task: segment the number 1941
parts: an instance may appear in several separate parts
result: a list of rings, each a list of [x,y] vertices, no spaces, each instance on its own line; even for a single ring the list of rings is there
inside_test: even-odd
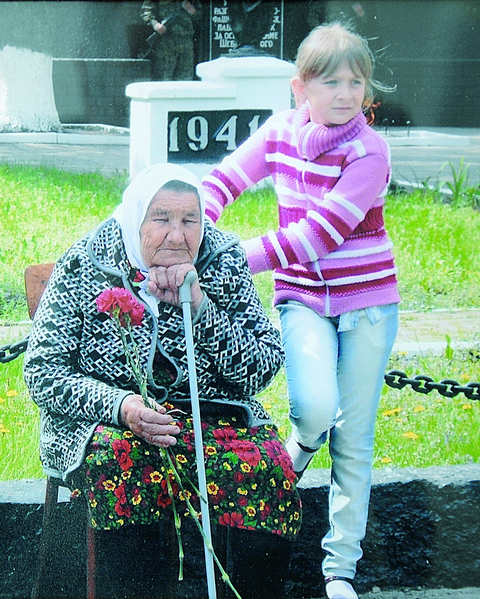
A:
[[[272,114],[271,110],[208,111],[194,112],[168,112],[168,158],[170,162],[216,162],[224,156],[234,150],[259,128],[262,123]]]

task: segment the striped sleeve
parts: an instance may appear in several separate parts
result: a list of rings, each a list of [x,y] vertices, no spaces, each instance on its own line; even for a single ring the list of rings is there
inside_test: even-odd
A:
[[[286,226],[243,244],[247,252],[248,260],[253,272],[280,268],[284,269],[293,264],[305,264],[314,262],[337,250],[364,219],[367,212],[376,205],[385,191],[390,171],[388,163],[384,156],[376,154],[357,159],[346,168],[335,186],[326,194],[321,202],[307,212],[305,217],[296,222],[292,222]]]
[[[223,159],[220,165],[209,174],[203,178],[202,183],[205,195],[206,209],[206,214],[214,223],[218,220],[225,207],[233,203],[244,190],[251,187],[271,174],[271,168],[267,159],[267,151],[268,139],[275,127],[278,119],[282,117],[282,113],[277,113],[271,117],[233,153]]]

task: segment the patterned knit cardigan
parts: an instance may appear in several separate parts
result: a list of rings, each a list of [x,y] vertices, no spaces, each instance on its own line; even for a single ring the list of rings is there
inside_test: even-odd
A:
[[[225,207],[235,201],[243,190],[268,177],[272,178],[277,196],[280,229],[242,243],[253,273],[274,269],[275,290],[274,305],[287,300],[298,300],[325,316],[335,316],[353,310],[399,302],[392,246],[384,227],[383,206],[390,176],[390,158],[388,145],[367,123],[361,112],[344,126],[328,127],[310,122],[308,107],[275,114],[202,182],[207,196],[206,213],[215,223]]]
[[[35,317],[26,355],[24,373],[33,400],[40,407],[41,423],[40,454],[45,473],[65,478],[82,463],[87,444],[97,424],[117,425],[120,404],[125,395],[138,392],[127,367],[120,339],[109,316],[97,312],[96,299],[103,290],[117,286],[131,289],[128,263],[118,223],[110,218],[94,232],[73,245],[56,265]],[[220,232],[207,223],[197,265],[201,287],[208,298],[206,308],[193,326],[199,397],[224,402],[241,402],[247,406],[255,424],[269,422],[269,416],[254,396],[268,385],[283,363],[283,353],[279,334],[267,318],[253,284],[244,253],[234,236]],[[158,320],[146,306],[143,325],[134,329],[135,339],[149,377],[149,393],[158,400],[189,399],[189,386],[182,309],[160,303]],[[169,364],[170,377],[168,383],[159,384],[158,361]]]

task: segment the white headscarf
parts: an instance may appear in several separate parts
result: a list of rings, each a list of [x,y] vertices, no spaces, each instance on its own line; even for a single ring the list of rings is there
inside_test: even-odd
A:
[[[204,229],[204,210],[205,204],[202,187],[200,180],[183,166],[167,163],[151,165],[139,173],[124,191],[121,204],[117,207],[112,216],[120,225],[127,256],[131,265],[139,270],[145,276],[145,280],[141,283],[139,294],[152,309],[154,314],[158,316],[158,301],[147,292],[148,276],[148,271],[143,261],[140,242],[140,228],[143,222],[149,206],[153,198],[161,187],[170,181],[177,180],[190,184],[196,188],[200,198],[201,231],[200,244],[202,240]]]

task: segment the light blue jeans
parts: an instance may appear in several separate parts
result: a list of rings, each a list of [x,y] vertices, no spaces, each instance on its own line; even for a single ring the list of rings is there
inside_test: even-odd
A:
[[[370,494],[375,422],[385,371],[398,329],[398,305],[394,304],[350,312],[337,317],[323,317],[299,302],[288,302],[278,306],[286,358],[286,369],[293,437],[301,444],[317,450],[329,435],[329,447],[332,463],[329,508],[330,529],[322,541],[322,548],[327,552],[321,568],[325,577],[333,575],[354,578],[357,561],[362,557],[361,542],[365,536]]]

